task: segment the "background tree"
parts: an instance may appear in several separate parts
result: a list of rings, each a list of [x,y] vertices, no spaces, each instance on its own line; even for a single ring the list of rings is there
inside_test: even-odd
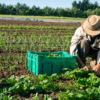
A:
[[[36,7],[34,4],[31,9],[32,11],[32,15],[36,15],[37,14]]]
[[[8,7],[7,5],[8,13],[13,15],[16,14],[16,9],[12,6],[14,5],[9,5]]]
[[[98,3],[96,2],[93,4],[88,1],[90,0],[83,0],[82,2],[80,1],[77,3],[75,0],[72,4],[72,8],[76,7],[74,8],[79,9],[80,9],[81,12],[83,12],[89,9],[93,10],[97,8],[98,8]]]
[[[57,6],[56,10],[59,17],[62,16],[63,16],[64,10],[65,9],[59,8]]]
[[[41,7],[37,7],[36,10],[37,11],[36,15],[42,15],[43,13],[43,11],[39,8]]]
[[[75,0],[72,4],[72,9],[67,8],[65,9],[56,7],[58,8],[55,9],[47,6],[42,9],[39,8],[41,7],[36,7],[34,4],[31,8],[25,4],[23,4],[17,3],[15,6],[11,5],[0,4],[0,14],[10,14],[14,15],[12,14],[19,15],[32,15],[36,16],[34,15],[39,16],[57,16],[61,17],[59,16],[70,17],[78,17],[85,18],[92,14],[95,14],[100,16],[100,7],[96,1],[94,4],[89,2],[89,0],[82,0],[84,1],[79,1],[78,4]]]
[[[16,14],[19,15],[21,12],[21,5],[22,4],[18,3],[15,5],[16,10]]]
[[[26,4],[22,4],[20,7],[20,15],[29,15],[29,10],[30,10],[28,6]]]
[[[90,5],[89,0],[84,0],[82,1],[83,11],[88,10],[89,5],[89,3]]]
[[[99,6],[97,2],[95,1],[93,8],[94,9],[98,8],[98,6]]]
[[[95,9],[95,11],[96,15],[100,16],[100,7],[99,9]]]
[[[77,8],[77,2],[75,0],[72,4],[72,8]]]
[[[72,9],[73,16],[71,17],[80,17],[80,9],[76,9],[74,6]]]
[[[44,14],[47,16],[49,16],[53,14],[52,9],[53,8],[47,6],[43,8]]]
[[[2,3],[4,4],[0,4],[0,11],[1,9],[0,13],[2,14],[6,14],[7,13],[6,8],[6,4]]]
[[[2,4],[0,4],[0,14],[3,14],[4,10],[4,7],[3,9]]]

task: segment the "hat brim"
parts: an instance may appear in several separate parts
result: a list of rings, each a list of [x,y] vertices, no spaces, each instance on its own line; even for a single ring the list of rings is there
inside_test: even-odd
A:
[[[100,34],[100,28],[99,28],[96,30],[92,30],[88,29],[86,25],[87,23],[87,19],[85,19],[82,23],[81,25],[86,34],[91,35],[95,35],[95,36],[99,34]]]

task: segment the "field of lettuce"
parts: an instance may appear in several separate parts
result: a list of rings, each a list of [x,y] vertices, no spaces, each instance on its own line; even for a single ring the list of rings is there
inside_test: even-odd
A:
[[[61,23],[56,23],[32,22],[23,22],[17,21],[19,22],[13,21],[0,21],[0,100],[72,100],[100,100],[100,80],[99,76],[96,76],[94,72],[92,70],[88,71],[81,69],[77,68],[77,62],[75,66],[76,67],[73,71],[69,69],[66,68],[66,73],[59,75],[55,73],[50,76],[45,75],[47,74],[34,76],[34,74],[28,70],[28,64],[27,51],[30,50],[36,52],[53,52],[64,51],[69,53],[69,48],[71,43],[70,41],[75,31],[80,24],[79,23],[75,24],[72,23],[68,26],[67,22],[62,25]],[[87,58],[87,66],[89,66],[89,60],[92,58]],[[14,24],[17,23],[16,25]]]

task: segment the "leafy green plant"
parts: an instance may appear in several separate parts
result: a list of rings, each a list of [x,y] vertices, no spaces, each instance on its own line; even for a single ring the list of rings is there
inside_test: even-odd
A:
[[[49,51],[49,55],[46,57],[61,57],[61,55],[53,54],[50,52]]]
[[[65,90],[65,86],[64,88],[63,83],[61,80],[57,85],[58,85],[60,90]]]
[[[87,71],[83,69],[85,68],[78,69],[80,68],[75,68],[73,71],[66,68],[66,72],[64,76],[65,77],[71,79],[75,79],[82,78],[86,77],[87,79],[89,77],[89,73],[93,73],[93,71],[91,70]]]
[[[14,65],[13,66],[9,66],[9,70],[11,71],[12,70],[16,70],[14,69],[18,66]]]
[[[3,47],[3,43],[4,45],[3,40],[0,35],[0,48]]]
[[[2,85],[5,83],[7,83],[7,78],[3,78],[1,82],[1,86]]]
[[[5,95],[4,93],[0,93],[0,100],[12,100],[12,97],[9,95]]]
[[[44,75],[39,74],[41,75],[38,75],[38,81],[42,81],[46,79],[47,78],[47,74],[42,74]]]
[[[44,100],[52,100],[52,98],[49,98],[51,97],[47,94],[44,94]]]
[[[54,87],[54,82],[49,83],[41,84],[40,89],[41,87],[43,91],[50,91],[54,90],[55,86]]]
[[[16,83],[16,80],[13,74],[9,79],[8,77],[7,83],[11,84],[9,85],[12,86]]]
[[[48,76],[49,81],[53,81],[59,79],[60,77],[61,76],[56,74],[58,73],[55,73],[50,76]]]
[[[38,93],[36,93],[36,94],[33,98],[33,99],[38,100],[39,100]]]

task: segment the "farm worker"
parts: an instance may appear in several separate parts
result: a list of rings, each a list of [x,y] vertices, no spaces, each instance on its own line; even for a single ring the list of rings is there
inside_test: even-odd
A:
[[[78,29],[76,29],[75,33],[71,40],[70,54],[73,55],[77,55],[77,60],[79,68],[87,67],[86,66],[86,57],[92,57],[92,61],[90,63],[91,67],[95,70],[97,70],[98,67],[94,68],[93,67],[98,64],[100,63],[100,41],[99,43],[100,39],[100,16],[94,15],[92,15],[90,16],[83,21],[81,25]],[[88,68],[87,69],[88,71]]]

